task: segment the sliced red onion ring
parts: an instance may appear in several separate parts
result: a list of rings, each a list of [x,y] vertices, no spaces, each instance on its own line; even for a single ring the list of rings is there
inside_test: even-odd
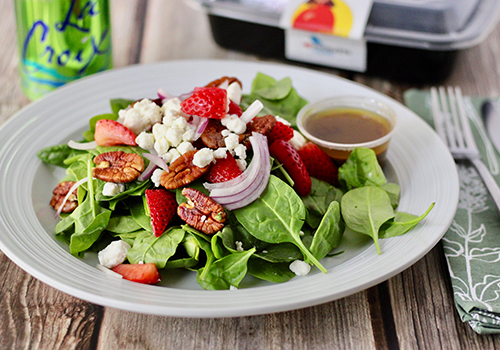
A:
[[[263,108],[263,104],[259,100],[255,100],[242,114],[239,118],[246,123],[250,122]]]
[[[183,101],[184,100],[190,97],[194,92],[195,91],[190,91],[192,92],[185,93],[178,96],[179,100]]]
[[[73,192],[76,189],[82,184],[88,181],[88,177],[85,177],[77,182],[72,186],[63,200],[63,201],[56,213],[55,217],[58,218],[63,208],[70,196]]]
[[[155,154],[147,153],[143,153],[143,156],[148,159],[148,160],[164,170],[167,170],[168,172],[168,167],[164,159]]]
[[[209,122],[209,119],[207,118],[199,117],[200,119],[200,123],[199,121],[198,127],[193,137],[193,141],[194,141],[198,140],[206,128]]]
[[[73,149],[82,150],[89,150],[93,149],[97,147],[97,145],[96,141],[89,142],[85,143],[79,143],[72,140],[71,140],[68,142],[68,146]]]
[[[168,100],[173,98],[176,97],[164,91],[164,90],[160,88],[157,90],[157,94],[160,99],[164,100]],[[163,100],[162,102],[164,102]]]
[[[233,210],[244,207],[257,199],[262,193],[268,184],[271,168],[270,156],[267,142],[267,138],[263,135],[254,132],[250,138],[251,145],[254,151],[254,156],[249,166],[242,175],[230,181],[218,184],[218,186],[210,191],[210,197],[212,198],[229,210]]]
[[[150,161],[149,165],[148,166],[141,174],[137,179],[139,182],[145,181],[150,178],[155,169],[158,167],[154,162]]]

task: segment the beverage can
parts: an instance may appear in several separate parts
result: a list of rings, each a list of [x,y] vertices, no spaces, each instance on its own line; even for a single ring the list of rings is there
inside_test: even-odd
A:
[[[112,64],[111,33],[109,7],[109,0],[15,0],[18,43],[19,49],[19,66],[23,91],[29,99],[34,100],[59,87],[69,82],[82,77],[111,68]]]

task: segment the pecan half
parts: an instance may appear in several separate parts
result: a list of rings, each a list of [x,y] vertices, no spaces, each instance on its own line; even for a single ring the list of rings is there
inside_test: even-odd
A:
[[[62,204],[64,199],[68,193],[75,182],[71,181],[63,181],[57,185],[53,191],[53,196],[49,204],[57,211]],[[65,213],[69,213],[74,211],[78,205],[77,194],[77,190],[76,188],[68,198],[61,211],[61,212]]]
[[[234,82],[237,82],[240,86],[242,89],[242,84],[240,80],[234,77],[233,77],[224,76],[219,79],[217,79],[207,84],[205,87],[216,87],[220,86],[223,82],[227,81],[229,86],[231,84]]]
[[[184,188],[181,193],[188,199],[188,203],[181,203],[178,207],[177,212],[180,218],[194,228],[207,234],[213,234],[219,231],[224,227],[224,223],[226,219],[226,214],[222,206],[201,192],[191,188]]]
[[[272,129],[276,123],[276,118],[272,115],[264,115],[266,116],[258,117],[254,118],[251,122],[247,124],[247,129],[244,135],[245,135],[243,142],[240,139],[240,143],[242,143],[249,149],[251,146],[249,139],[253,132],[256,132],[267,136],[267,135]]]
[[[221,147],[225,147],[224,137],[222,136],[221,132],[227,128],[220,123],[220,120],[210,119],[205,129],[200,137],[204,145],[209,148],[216,149]]]
[[[162,173],[160,182],[162,186],[168,189],[174,189],[179,188],[188,184],[204,175],[209,170],[210,166],[206,166],[201,168],[193,164],[194,155],[199,150],[194,150],[185,153],[169,165],[168,172],[166,171]]]
[[[138,178],[142,171],[144,171],[144,161],[140,155],[133,153],[128,153],[121,151],[114,151],[97,155],[94,159],[96,167],[92,169],[92,176],[107,182],[124,183],[130,182]]]

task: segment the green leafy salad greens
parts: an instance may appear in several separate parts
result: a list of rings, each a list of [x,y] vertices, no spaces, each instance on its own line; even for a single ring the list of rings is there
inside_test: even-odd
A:
[[[88,181],[78,187],[78,208],[69,214],[63,214],[55,230],[56,237],[68,243],[71,254],[82,257],[85,252],[103,250],[111,241],[120,239],[131,245],[126,257],[129,263],[153,263],[160,269],[187,269],[196,272],[198,283],[205,289],[228,289],[238,286],[247,274],[263,280],[279,283],[287,281],[296,276],[288,266],[297,259],[315,265],[323,272],[328,272],[319,261],[324,258],[334,256],[344,234],[355,231],[372,237],[376,249],[380,255],[379,239],[398,236],[406,233],[418,224],[432,208],[434,204],[421,216],[398,212],[399,185],[388,183],[373,151],[369,149],[356,149],[339,169],[339,188],[312,177],[312,190],[308,196],[302,197],[291,187],[289,177],[279,165],[273,165],[267,187],[259,198],[245,207],[227,213],[227,220],[222,230],[210,236],[196,230],[177,217],[160,237],[154,237],[145,197],[145,190],[155,187],[151,180],[127,182],[124,191],[113,197],[102,195],[104,181],[92,178],[93,158],[100,153],[119,150],[141,154],[146,151],[138,147],[98,147],[87,151],[75,150],[65,145],[55,145],[42,150],[37,154],[43,162],[51,165],[65,167],[67,175],[62,181],[78,181],[88,177]],[[260,73],[254,79],[250,94],[243,96],[241,105],[243,110],[258,98],[265,106],[261,114],[279,115],[295,126],[295,115],[308,102],[300,97],[288,77],[279,81]],[[93,117],[83,136],[86,141],[92,141],[96,123],[100,119],[117,120],[119,110],[127,107],[133,101],[117,99],[111,101],[111,112]],[[199,179],[188,186],[209,194]],[[179,204],[187,200],[178,188],[175,195]]]

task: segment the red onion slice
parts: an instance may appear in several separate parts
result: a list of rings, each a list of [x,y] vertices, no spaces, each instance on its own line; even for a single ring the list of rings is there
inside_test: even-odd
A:
[[[199,139],[203,133],[207,126],[209,122],[209,120],[208,118],[198,117],[201,118],[194,136],[193,137],[193,141],[195,141]]]
[[[210,197],[212,198],[229,210],[233,210],[244,207],[257,199],[262,193],[268,184],[271,168],[270,156],[266,137],[260,134],[254,132],[250,138],[251,145],[254,151],[254,156],[249,166],[242,175],[237,178],[224,183],[220,183],[218,187],[211,190]],[[241,177],[243,179],[236,180]]]
[[[79,143],[72,140],[71,140],[68,142],[68,146],[73,149],[82,150],[89,150],[93,149],[97,147],[97,145],[96,141],[89,142],[85,143]]]
[[[163,100],[168,100],[173,98],[176,97],[164,91],[164,90],[160,88],[157,90],[157,94],[160,99],[162,99],[162,103],[163,102],[164,102]]]
[[[157,155],[149,153],[143,153],[143,156],[148,159],[148,160],[164,170],[167,170],[168,172],[168,167],[164,159],[160,157]]]
[[[76,189],[82,184],[88,181],[88,177],[85,177],[74,184],[70,189],[67,194],[64,198],[62,203],[56,213],[55,217],[58,218],[65,204],[75,189]]]
[[[141,174],[137,179],[139,182],[145,181],[150,178],[155,169],[158,167],[155,163],[151,161],[148,166]]]
[[[239,118],[246,123],[250,122],[263,108],[263,104],[259,100],[255,100],[242,114]]]

